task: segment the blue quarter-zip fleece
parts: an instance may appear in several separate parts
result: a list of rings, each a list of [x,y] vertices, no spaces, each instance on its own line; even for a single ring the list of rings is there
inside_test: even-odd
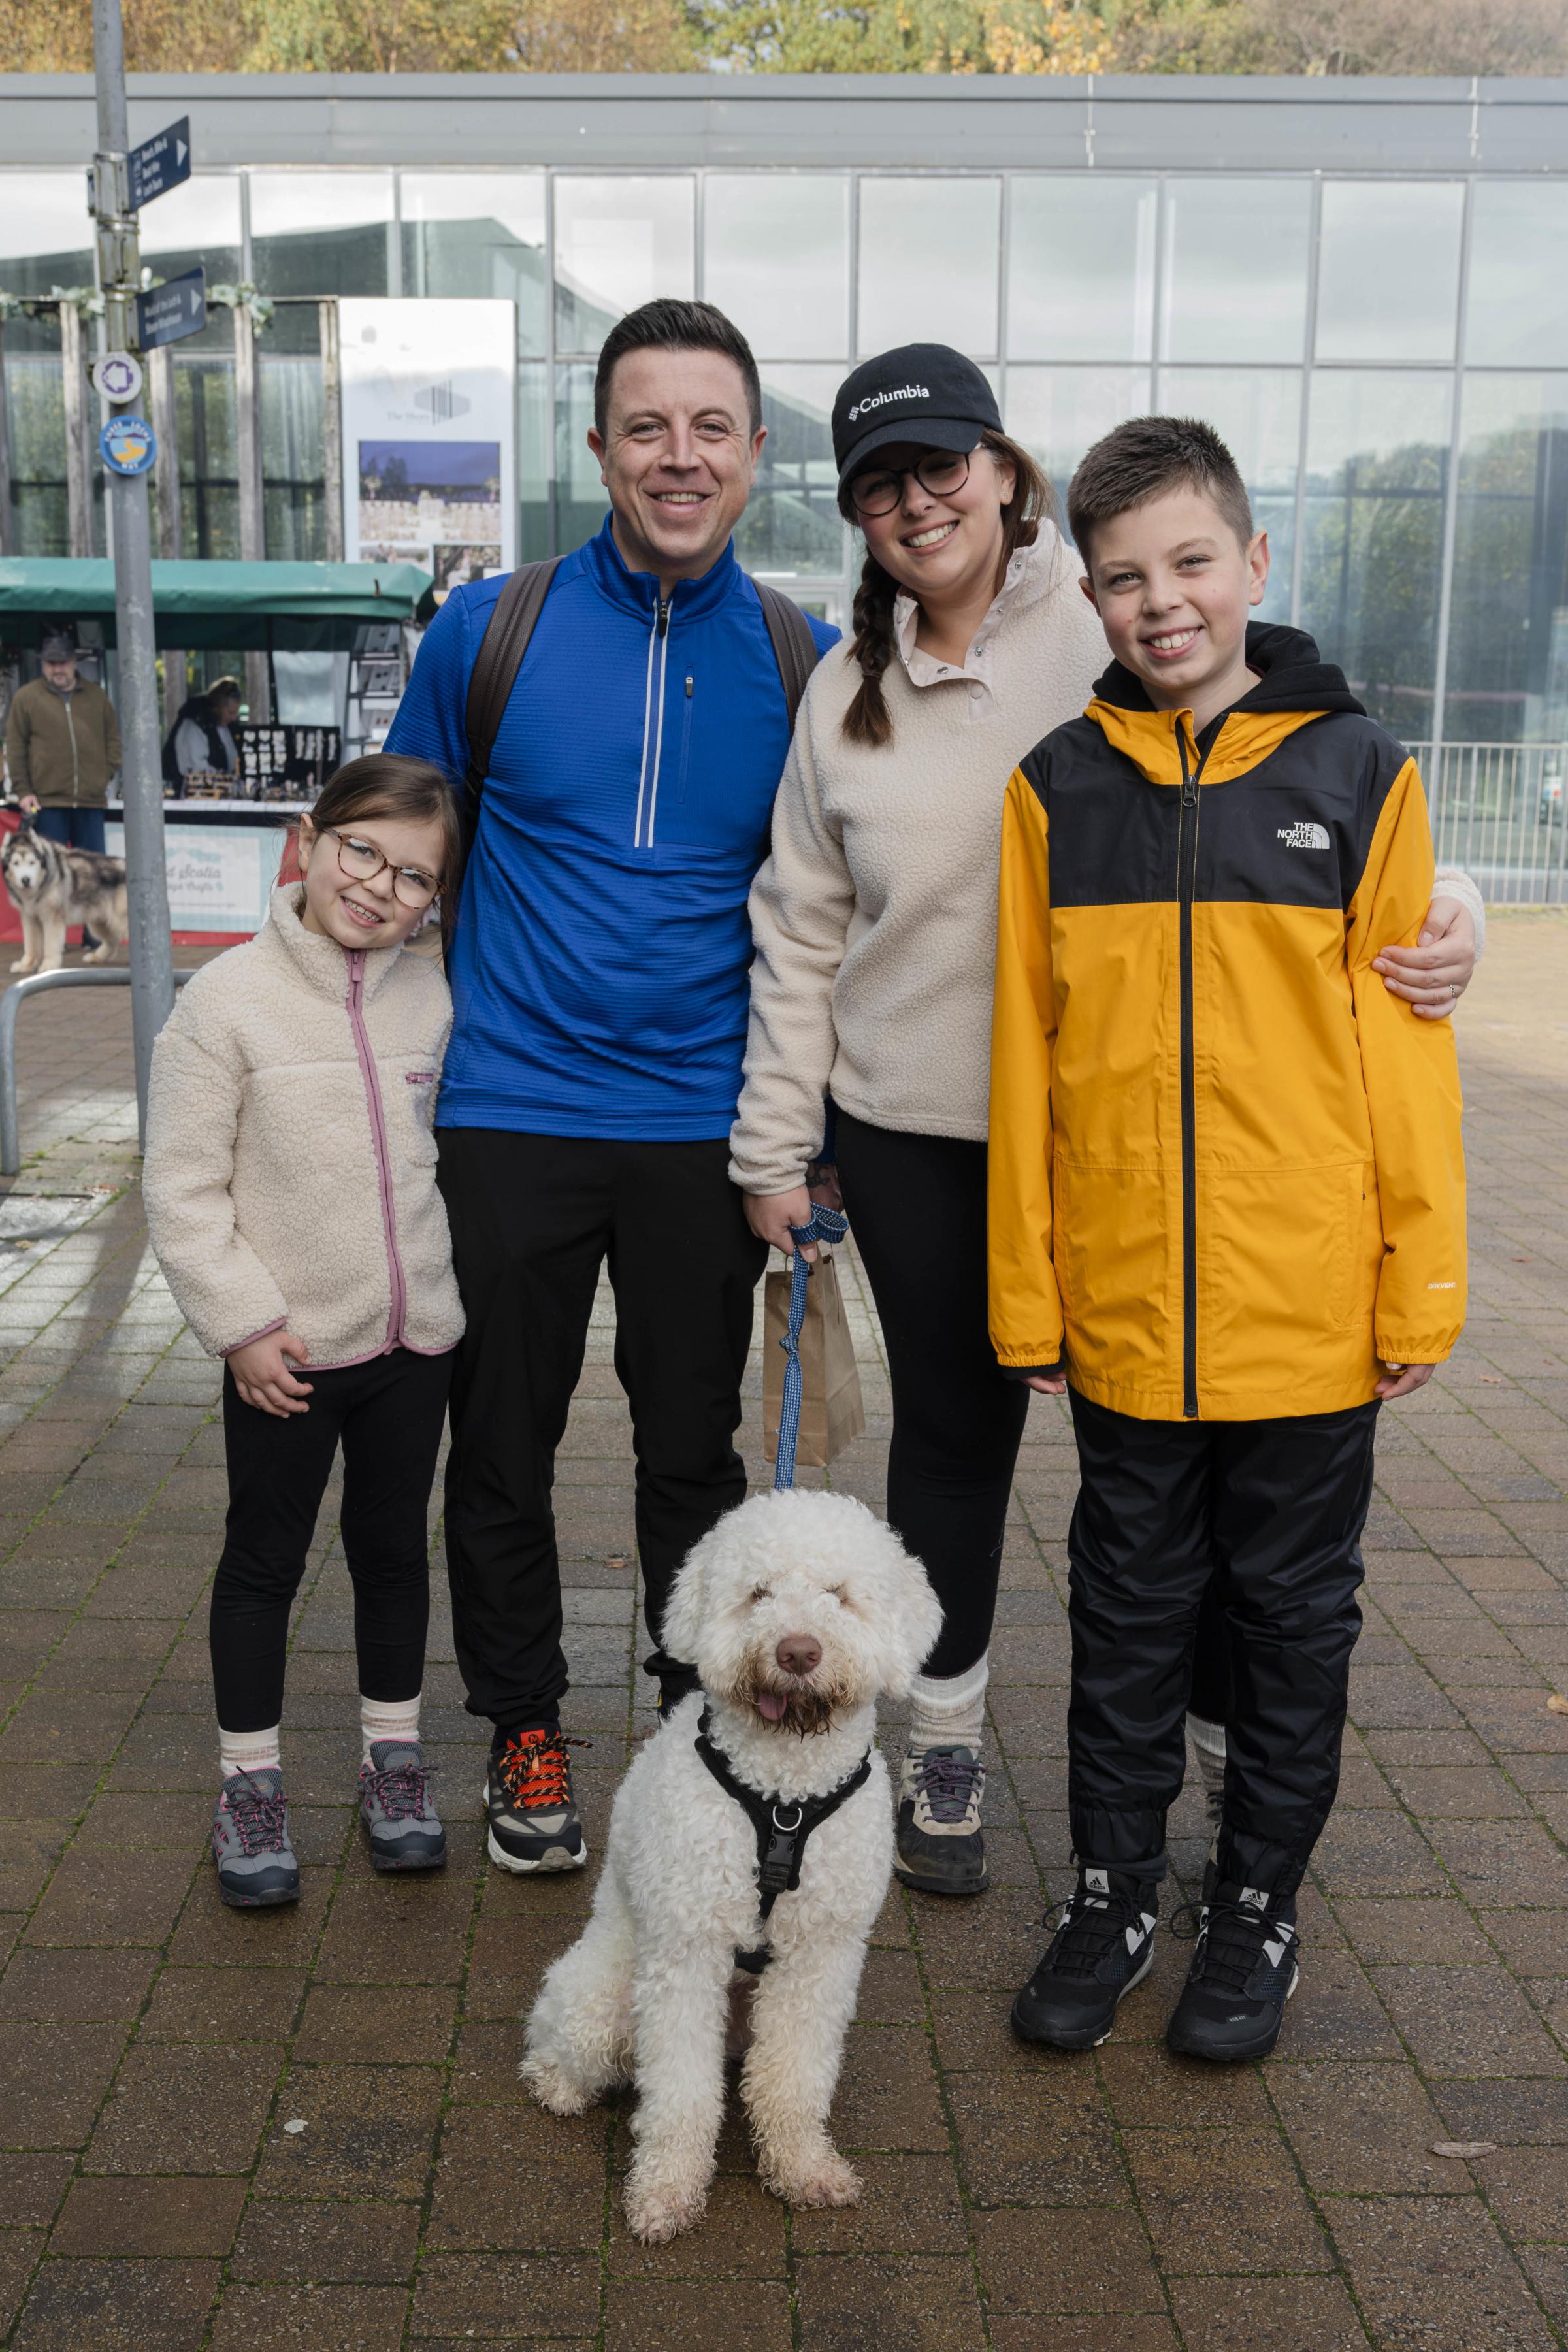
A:
[[[456,1014],[437,1114],[437,1124],[587,1138],[689,1140],[726,1137],[737,1107],[748,1013],[749,887],[766,850],[771,810],[790,740],[784,691],[757,592],[729,549],[700,580],[679,583],[662,612],[656,577],[626,570],[606,520],[597,537],[560,563],[498,733],[462,899],[451,973]],[[385,748],[433,760],[459,779],[468,766],[464,715],[471,667],[502,584],[498,578],[455,589],[426,632]],[[811,629],[825,651],[838,632],[814,619]]]

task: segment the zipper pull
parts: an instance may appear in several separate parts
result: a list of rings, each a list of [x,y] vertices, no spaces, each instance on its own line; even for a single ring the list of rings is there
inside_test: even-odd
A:
[[[1195,772],[1189,769],[1186,739],[1182,723],[1182,715],[1178,713],[1175,719],[1175,737],[1182,773],[1182,806],[1185,809],[1195,808],[1197,801],[1197,784]]]
[[[693,696],[694,681],[692,676],[688,675],[685,679],[685,696],[689,700]]]
[[[656,628],[657,635],[662,639],[668,635],[669,606],[668,600],[661,597],[658,602]]]

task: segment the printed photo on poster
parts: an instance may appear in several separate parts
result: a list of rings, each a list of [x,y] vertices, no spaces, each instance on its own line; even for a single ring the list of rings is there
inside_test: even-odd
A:
[[[500,549],[498,542],[487,542],[477,544],[438,544],[434,547],[432,568],[438,599],[455,586],[492,574],[501,569]]]
[[[448,542],[496,541],[500,513],[500,453],[498,443],[472,441],[361,440],[358,451],[361,541],[390,545],[444,543],[437,551],[449,555],[462,551]]]
[[[340,305],[346,554],[354,562],[412,562],[433,573],[438,592],[516,564],[517,548],[515,312],[511,302],[491,299],[345,298]]]

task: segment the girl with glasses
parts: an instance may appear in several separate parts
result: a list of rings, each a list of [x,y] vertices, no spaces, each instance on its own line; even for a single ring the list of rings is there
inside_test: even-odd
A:
[[[986,1883],[981,1818],[984,1705],[1008,1499],[1027,1408],[1027,1391],[998,1370],[987,1330],[985,1145],[996,894],[1002,804],[1011,770],[1048,730],[1082,711],[1109,653],[1040,468],[1005,433],[983,372],[948,347],[921,343],[866,362],[841,386],[832,418],[842,509],[867,546],[851,639],[825,656],[806,692],[775,808],[771,849],[751,896],[755,950],[746,1078],[732,1137],[732,1169],[754,1231],[786,1252],[815,1193],[847,1208],[884,1328],[894,1408],[887,1476],[889,1520],[926,1567],[944,1608],[943,1632],[915,1686],[900,1781],[897,1868],[904,1882],[942,1895],[977,1894]],[[1472,916],[1452,903],[1427,919],[1446,936],[1384,979],[1427,1012],[1447,1007],[1474,966]],[[1193,1700],[1210,1734],[1204,1772],[1222,1771],[1226,1647],[1218,1634],[1205,1645],[1214,1669]],[[1065,1532],[1067,1486],[1051,1501],[1052,1534]],[[1438,884],[1450,901],[1458,894],[1474,888],[1447,870]],[[837,1106],[836,1141],[824,1141],[824,1096]]]
[[[446,1834],[431,1803],[418,1725],[428,1605],[426,1516],[456,1346],[463,1328],[431,1127],[452,1004],[439,964],[405,946],[442,891],[456,891],[462,852],[457,802],[440,770],[416,759],[379,753],[352,762],[331,780],[299,828],[300,881],[275,889],[263,929],[195,976],[156,1042],[142,1186],[151,1237],[170,1289],[203,1348],[224,1360],[224,1423],[229,1491],[226,1541],[211,1595],[210,1638],[221,1759],[212,1836],[221,1899],[246,1908],[290,1902],[300,1893],[281,1776],[280,1721],[289,1618],[339,1442],[343,1450],[342,1546],[353,1592],[362,1739],[358,1797],[373,1866],[387,1872],[440,1867]]]

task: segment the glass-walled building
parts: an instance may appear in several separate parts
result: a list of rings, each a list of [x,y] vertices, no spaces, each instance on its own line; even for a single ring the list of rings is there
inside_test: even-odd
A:
[[[768,429],[758,488],[740,536],[742,560],[837,620],[846,617],[858,556],[837,513],[827,420],[836,384],[854,359],[911,339],[952,341],[992,375],[1009,430],[1040,456],[1060,491],[1088,444],[1117,420],[1156,407],[1209,417],[1234,446],[1274,549],[1266,614],[1309,626],[1376,713],[1410,740],[1544,744],[1568,736],[1568,97],[1559,85],[1084,83],[984,91],[974,82],[731,83],[521,84],[363,79],[332,85],[172,82],[136,89],[139,131],[191,108],[198,176],[143,215],[143,252],[160,277],[204,260],[210,279],[251,280],[279,307],[259,351],[268,553],[325,553],[321,297],[500,295],[515,302],[521,553],[569,550],[599,524],[605,497],[586,443],[595,352],[614,319],[655,293],[705,296],[740,322],[759,355]],[[0,168],[0,289],[36,297],[91,280],[82,170],[91,146],[90,100],[62,79],[23,132],[21,83],[0,81],[0,156],[29,158]],[[66,498],[58,324],[47,313],[5,326],[13,551],[64,553]],[[184,551],[238,551],[231,320],[220,310],[205,335],[179,347],[176,370]]]

